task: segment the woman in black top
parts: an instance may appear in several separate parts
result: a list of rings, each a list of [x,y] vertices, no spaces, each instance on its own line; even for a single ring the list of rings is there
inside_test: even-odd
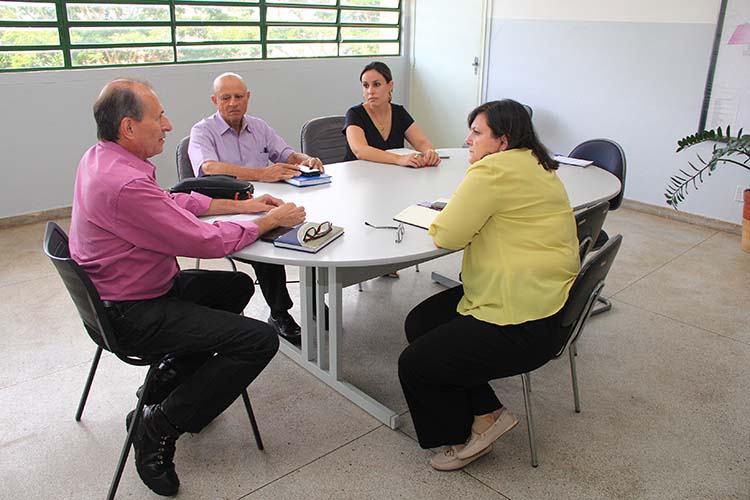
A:
[[[363,89],[364,103],[352,107],[347,111],[345,126],[343,132],[347,139],[347,149],[345,161],[360,159],[395,164],[417,168],[438,165],[440,160],[431,143],[417,125],[404,107],[390,102],[394,84],[390,70],[387,65],[381,62],[372,62],[365,67],[359,76]],[[403,155],[389,153],[386,149],[404,148],[404,138],[419,152]]]

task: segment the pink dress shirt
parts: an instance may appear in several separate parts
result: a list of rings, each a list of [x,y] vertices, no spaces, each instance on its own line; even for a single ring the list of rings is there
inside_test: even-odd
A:
[[[191,131],[188,153],[196,176],[203,176],[201,165],[207,161],[217,161],[247,167],[253,167],[260,168],[268,166],[269,161],[273,163],[286,162],[294,150],[263,120],[246,114],[239,135],[228,125],[218,112],[194,125]]]
[[[102,141],[90,148],[81,159],[76,178],[70,234],[70,247],[72,258],[83,267],[92,280],[103,300],[142,300],[162,296],[170,290],[173,279],[179,272],[176,256],[203,258],[216,258],[228,255],[255,241],[258,236],[258,226],[250,221],[221,221],[207,223],[196,218],[208,210],[211,199],[198,193],[184,194],[169,194],[156,183],[155,167],[151,162],[142,160],[115,142]]]

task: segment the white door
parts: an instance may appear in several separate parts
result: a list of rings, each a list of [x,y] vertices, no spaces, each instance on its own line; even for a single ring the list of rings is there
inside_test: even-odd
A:
[[[410,99],[409,111],[414,117],[420,127],[436,147],[461,147],[468,131],[466,119],[469,112],[481,102],[486,32],[488,13],[488,0],[414,0],[415,4]]]

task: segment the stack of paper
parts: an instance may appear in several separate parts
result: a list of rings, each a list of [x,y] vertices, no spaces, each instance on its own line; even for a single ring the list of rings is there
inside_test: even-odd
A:
[[[587,160],[568,157],[560,155],[555,155],[553,159],[561,163],[575,166],[586,167],[594,163],[593,161]]]

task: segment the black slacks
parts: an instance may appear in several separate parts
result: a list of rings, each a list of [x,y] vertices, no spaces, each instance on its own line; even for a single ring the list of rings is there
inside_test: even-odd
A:
[[[129,354],[174,354],[176,365],[183,381],[162,401],[162,409],[168,420],[181,431],[198,432],[227,408],[267,365],[278,350],[278,338],[272,327],[266,323],[240,315],[254,291],[252,279],[245,273],[201,270],[186,270],[178,274],[170,291],[164,296],[148,300],[118,302],[107,311],[123,351]]]
[[[474,416],[486,414],[503,407],[488,382],[492,380],[528,372],[544,364],[556,354],[565,339],[559,327],[559,313],[549,317],[516,325],[497,325],[459,314],[455,309],[463,294],[463,286],[458,286],[439,293],[427,299],[415,307],[406,318],[405,329],[409,345],[399,357],[399,377],[416,430],[420,446],[426,448],[464,443],[470,434]]]
[[[254,269],[262,293],[271,311],[271,315],[276,317],[292,308],[293,302],[289,294],[286,283],[286,276],[285,269],[283,265],[265,263],[249,261]]]

